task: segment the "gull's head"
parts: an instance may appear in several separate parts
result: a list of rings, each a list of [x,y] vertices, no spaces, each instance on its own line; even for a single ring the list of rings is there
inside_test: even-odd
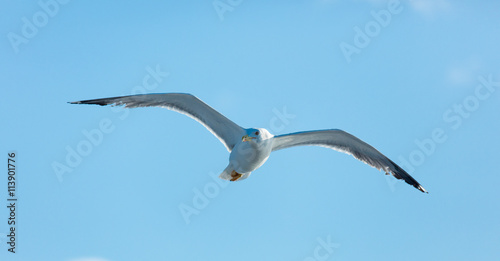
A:
[[[242,142],[248,142],[252,141],[257,142],[257,143],[261,141],[266,140],[273,137],[273,135],[263,128],[259,128],[255,129],[254,128],[250,128],[245,130],[246,131],[246,135],[242,136]]]

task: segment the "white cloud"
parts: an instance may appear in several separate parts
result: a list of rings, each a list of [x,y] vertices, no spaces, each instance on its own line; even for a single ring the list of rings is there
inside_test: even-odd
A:
[[[447,77],[447,81],[451,84],[456,85],[469,85],[474,83],[478,79],[476,79],[480,72],[482,65],[482,63],[480,59],[476,57],[472,57],[463,61],[455,62],[449,66],[446,77]]]
[[[354,2],[363,2],[368,3],[374,6],[383,6],[388,4],[393,1],[399,1],[403,5],[408,5],[414,10],[423,15],[428,16],[432,16],[440,13],[441,12],[449,12],[452,8],[452,2],[449,0],[354,0]],[[319,2],[324,3],[338,3],[342,0],[318,0]]]
[[[411,7],[416,11],[426,16],[432,16],[438,13],[445,11],[445,12],[450,11],[452,6],[450,1],[448,0],[410,0],[409,2]]]

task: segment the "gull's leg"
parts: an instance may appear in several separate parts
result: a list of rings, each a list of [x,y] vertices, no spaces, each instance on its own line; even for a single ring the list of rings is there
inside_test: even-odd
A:
[[[243,174],[237,173],[237,172],[233,170],[231,173],[231,177],[230,181],[236,181],[243,176]]]

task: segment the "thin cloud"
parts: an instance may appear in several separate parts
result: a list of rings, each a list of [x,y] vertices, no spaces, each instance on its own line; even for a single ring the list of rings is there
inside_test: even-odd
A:
[[[426,16],[432,16],[442,12],[447,12],[451,10],[452,6],[450,1],[448,0],[413,0],[409,1],[410,6],[416,11]]]
[[[453,7],[451,0],[397,0],[401,4],[406,6],[408,5],[411,9],[424,16],[430,18],[441,13],[451,11]],[[379,7],[384,6],[395,0],[355,0],[355,2],[363,2],[368,3],[375,7]],[[340,0],[316,0],[324,4],[336,3],[340,3]]]
[[[453,85],[469,85],[475,82],[477,77],[480,73],[482,67],[482,63],[480,59],[476,57],[472,57],[463,61],[461,61],[452,63],[449,67],[446,76],[448,82]]]

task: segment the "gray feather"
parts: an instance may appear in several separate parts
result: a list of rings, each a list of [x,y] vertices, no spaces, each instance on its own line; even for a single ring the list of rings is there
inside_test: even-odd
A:
[[[181,113],[191,117],[199,122],[215,135],[226,147],[230,152],[238,141],[240,141],[245,132],[242,127],[239,126],[212,108],[196,97],[190,94],[178,93],[169,93],[167,94],[149,94],[125,96],[70,102],[72,104],[94,104],[103,106],[107,105],[118,106],[123,105],[127,108],[148,107],[161,107]]]
[[[427,192],[419,183],[404,170],[396,164],[373,147],[354,136],[342,130],[332,129],[334,130],[324,130],[316,131],[300,132],[283,135],[275,136],[273,144],[273,151],[296,146],[312,145],[313,146],[321,146],[329,148],[352,155],[357,159],[373,167],[391,174],[398,179],[402,179],[407,183],[413,186],[423,192]]]

